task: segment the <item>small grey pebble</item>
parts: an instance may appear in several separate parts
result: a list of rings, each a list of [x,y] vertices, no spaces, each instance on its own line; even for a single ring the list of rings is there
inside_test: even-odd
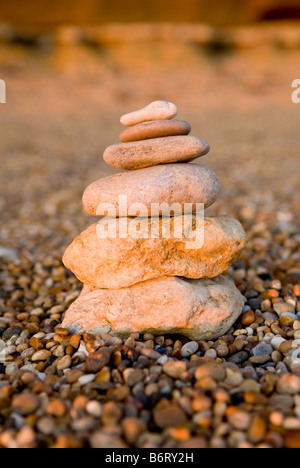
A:
[[[193,341],[186,343],[181,349],[181,356],[184,357],[188,357],[192,354],[195,354],[198,350],[198,343],[194,341]]]

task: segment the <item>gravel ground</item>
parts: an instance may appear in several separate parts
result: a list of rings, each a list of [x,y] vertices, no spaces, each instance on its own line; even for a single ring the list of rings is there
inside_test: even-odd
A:
[[[60,50],[55,57],[34,56],[32,51],[0,47],[4,72],[11,98],[1,109],[1,163],[0,186],[1,225],[0,232],[0,447],[168,447],[300,448],[300,359],[299,144],[299,107],[290,103],[290,85],[295,58],[294,53],[283,57],[287,79],[272,74],[275,61],[258,63],[234,94],[228,69],[242,70],[250,57],[230,56],[222,64],[189,60],[188,67],[196,68],[189,87],[182,87],[188,69],[179,70],[168,93],[167,79],[170,66],[148,77],[145,102],[155,97],[173,99],[180,107],[179,117],[191,121],[193,134],[206,139],[211,145],[211,153],[200,161],[216,171],[223,187],[220,199],[208,211],[209,215],[226,214],[239,218],[250,240],[240,260],[228,273],[245,297],[244,313],[227,335],[211,342],[190,342],[182,336],[158,336],[134,334],[125,341],[106,335],[69,336],[60,326],[65,309],[79,294],[81,286],[75,277],[61,265],[61,255],[72,239],[93,220],[82,210],[80,198],[86,185],[97,178],[113,172],[98,159],[106,146],[118,140],[120,114],[141,104],[148,69],[146,65],[134,71],[139,93],[135,96],[130,73],[111,67],[106,70],[108,96],[100,95],[94,61],[88,62],[81,76],[78,67],[79,58]],[[219,71],[227,72],[220,82],[218,98],[209,93],[204,101],[206,85],[213,75],[216,84]],[[204,95],[198,92],[193,103],[190,94],[195,91],[200,69]],[[65,64],[62,71],[59,59]]]

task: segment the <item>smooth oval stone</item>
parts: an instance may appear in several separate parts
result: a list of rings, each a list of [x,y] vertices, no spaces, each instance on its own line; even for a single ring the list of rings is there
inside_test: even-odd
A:
[[[115,289],[127,287],[139,282],[164,276],[182,276],[194,279],[215,277],[227,270],[239,255],[246,242],[246,235],[241,225],[237,220],[228,217],[200,218],[191,215],[169,218],[139,218],[139,235],[131,227],[134,220],[128,218],[106,221],[110,223],[116,222],[116,231],[114,236],[105,238],[99,234],[102,221],[91,226],[77,237],[66,250],[63,259],[65,266],[71,270],[82,283],[101,288],[110,288]],[[184,221],[187,229],[180,238],[174,237],[179,217]],[[200,242],[195,246],[190,244],[196,235],[200,240],[204,232],[204,242]],[[125,237],[120,237],[120,230],[125,223],[129,233]],[[170,235],[165,237],[159,233],[164,233],[169,227]]]
[[[184,162],[191,161],[196,158],[204,155],[208,153],[210,148],[207,142],[196,137],[190,136],[172,136],[125,143],[117,144],[109,146],[105,151],[103,157],[106,163],[114,167],[121,169],[134,170],[167,163]]]
[[[66,313],[63,326],[70,329],[72,333],[81,333],[86,332],[97,333],[110,332],[122,338],[128,337],[132,332],[145,333],[149,332],[155,335],[168,334],[182,334],[193,340],[212,340],[227,333],[240,314],[243,306],[243,300],[239,291],[231,281],[219,275],[217,278],[211,279],[189,280],[175,277],[171,278],[166,277],[142,282],[127,288],[117,290],[103,289],[96,289],[82,294],[70,307]]]
[[[171,119],[177,115],[177,107],[173,103],[165,101],[154,101],[148,105],[143,108],[133,112],[123,115],[120,120],[121,124],[128,126],[137,124],[143,122],[147,121],[158,120]]]
[[[126,143],[124,142],[138,141],[148,139],[171,136],[182,135],[186,135],[190,133],[191,127],[189,123],[185,121],[179,120],[157,120],[155,121],[151,121],[138,124],[129,127],[122,132],[119,137],[121,142]]]
[[[180,215],[183,211],[184,204],[192,203],[192,208],[190,211],[196,212],[196,203],[203,203],[205,207],[212,205],[217,198],[220,188],[219,182],[214,172],[210,169],[204,166],[193,164],[182,164],[171,164],[158,166],[134,171],[115,174],[98,180],[89,185],[86,189],[83,195],[83,205],[85,210],[90,214],[94,216],[103,216],[106,214],[101,212],[101,205],[107,203],[111,204],[116,210],[116,216],[128,216],[128,208],[135,203],[141,203],[147,207],[148,212],[146,216],[151,215],[151,204],[156,203],[166,203],[170,205],[176,203],[180,204],[181,210],[174,213]],[[124,207],[119,205],[120,195],[127,197],[127,203],[124,203]],[[137,214],[130,214],[131,217]]]

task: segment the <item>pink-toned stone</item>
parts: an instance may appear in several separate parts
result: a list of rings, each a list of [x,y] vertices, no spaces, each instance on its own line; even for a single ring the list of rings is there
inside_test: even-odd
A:
[[[204,155],[208,153],[210,148],[207,142],[196,137],[183,135],[185,136],[173,136],[116,144],[109,146],[104,152],[103,157],[106,163],[116,168],[130,170],[135,170],[163,164],[181,162],[187,162]]]
[[[215,174],[212,170],[204,166],[193,164],[183,164],[168,164],[134,171],[115,174],[98,180],[89,185],[86,189],[83,195],[83,204],[86,211],[93,216],[101,216],[106,215],[98,209],[99,205],[107,203],[112,204],[116,210],[116,216],[127,216],[129,207],[135,203],[142,203],[147,207],[149,217],[151,214],[151,204],[156,203],[166,203],[170,205],[176,203],[180,203],[182,213],[184,204],[192,203],[192,209],[195,213],[197,203],[203,203],[206,208],[214,203],[218,195],[220,187],[219,183]],[[127,203],[125,207],[125,211],[120,212],[119,201],[119,195],[127,196]],[[132,212],[131,216],[137,215]]]
[[[97,289],[80,296],[67,311],[63,325],[75,333],[82,333],[86,331],[97,333],[110,332],[121,337],[126,337],[133,332],[145,333],[149,332],[156,335],[174,333],[182,334],[193,340],[210,340],[225,334],[236,320],[242,311],[243,301],[241,294],[231,281],[219,275],[219,277],[212,279],[189,280],[175,277],[171,278],[166,277],[139,283],[127,288],[117,290]]]
[[[126,114],[121,117],[120,122],[124,125],[128,126],[137,124],[142,122],[156,120],[160,120],[171,119],[177,115],[177,107],[172,103],[165,101],[154,101],[148,105],[143,108],[133,112]]]
[[[148,139],[171,136],[182,135],[186,135],[190,133],[191,127],[189,123],[185,121],[179,120],[156,120],[133,125],[122,131],[119,137],[121,142],[126,143],[124,142],[138,141]]]
[[[108,221],[104,219],[90,227],[79,235],[66,250],[63,259],[65,266],[71,270],[78,278],[83,283],[101,288],[124,288],[139,282],[164,276],[182,276],[190,278],[212,278],[224,272],[238,257],[246,241],[245,233],[241,225],[237,220],[227,217],[206,218],[202,219],[191,215],[186,215],[182,217],[168,218],[139,218],[137,227],[139,232],[132,232],[130,225],[137,221],[126,218],[120,218],[116,220],[117,228],[115,238],[105,238],[99,236],[101,226],[116,222],[114,220]],[[179,218],[184,221],[188,228],[183,234],[182,238],[174,238],[174,230]],[[120,238],[119,234],[120,226],[124,226],[124,222],[128,230],[128,237]],[[195,245],[191,245],[192,238],[190,233],[196,234],[201,244]],[[170,236],[163,238],[161,233],[166,231],[170,226]],[[201,243],[201,236],[204,232],[204,244]]]

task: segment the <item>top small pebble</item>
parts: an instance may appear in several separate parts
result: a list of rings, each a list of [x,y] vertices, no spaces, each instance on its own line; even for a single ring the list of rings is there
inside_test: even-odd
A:
[[[161,120],[170,119],[174,118],[177,114],[177,107],[172,103],[165,101],[154,101],[145,107],[139,110],[123,115],[120,120],[121,124],[128,126],[137,124],[148,121],[157,120]]]

